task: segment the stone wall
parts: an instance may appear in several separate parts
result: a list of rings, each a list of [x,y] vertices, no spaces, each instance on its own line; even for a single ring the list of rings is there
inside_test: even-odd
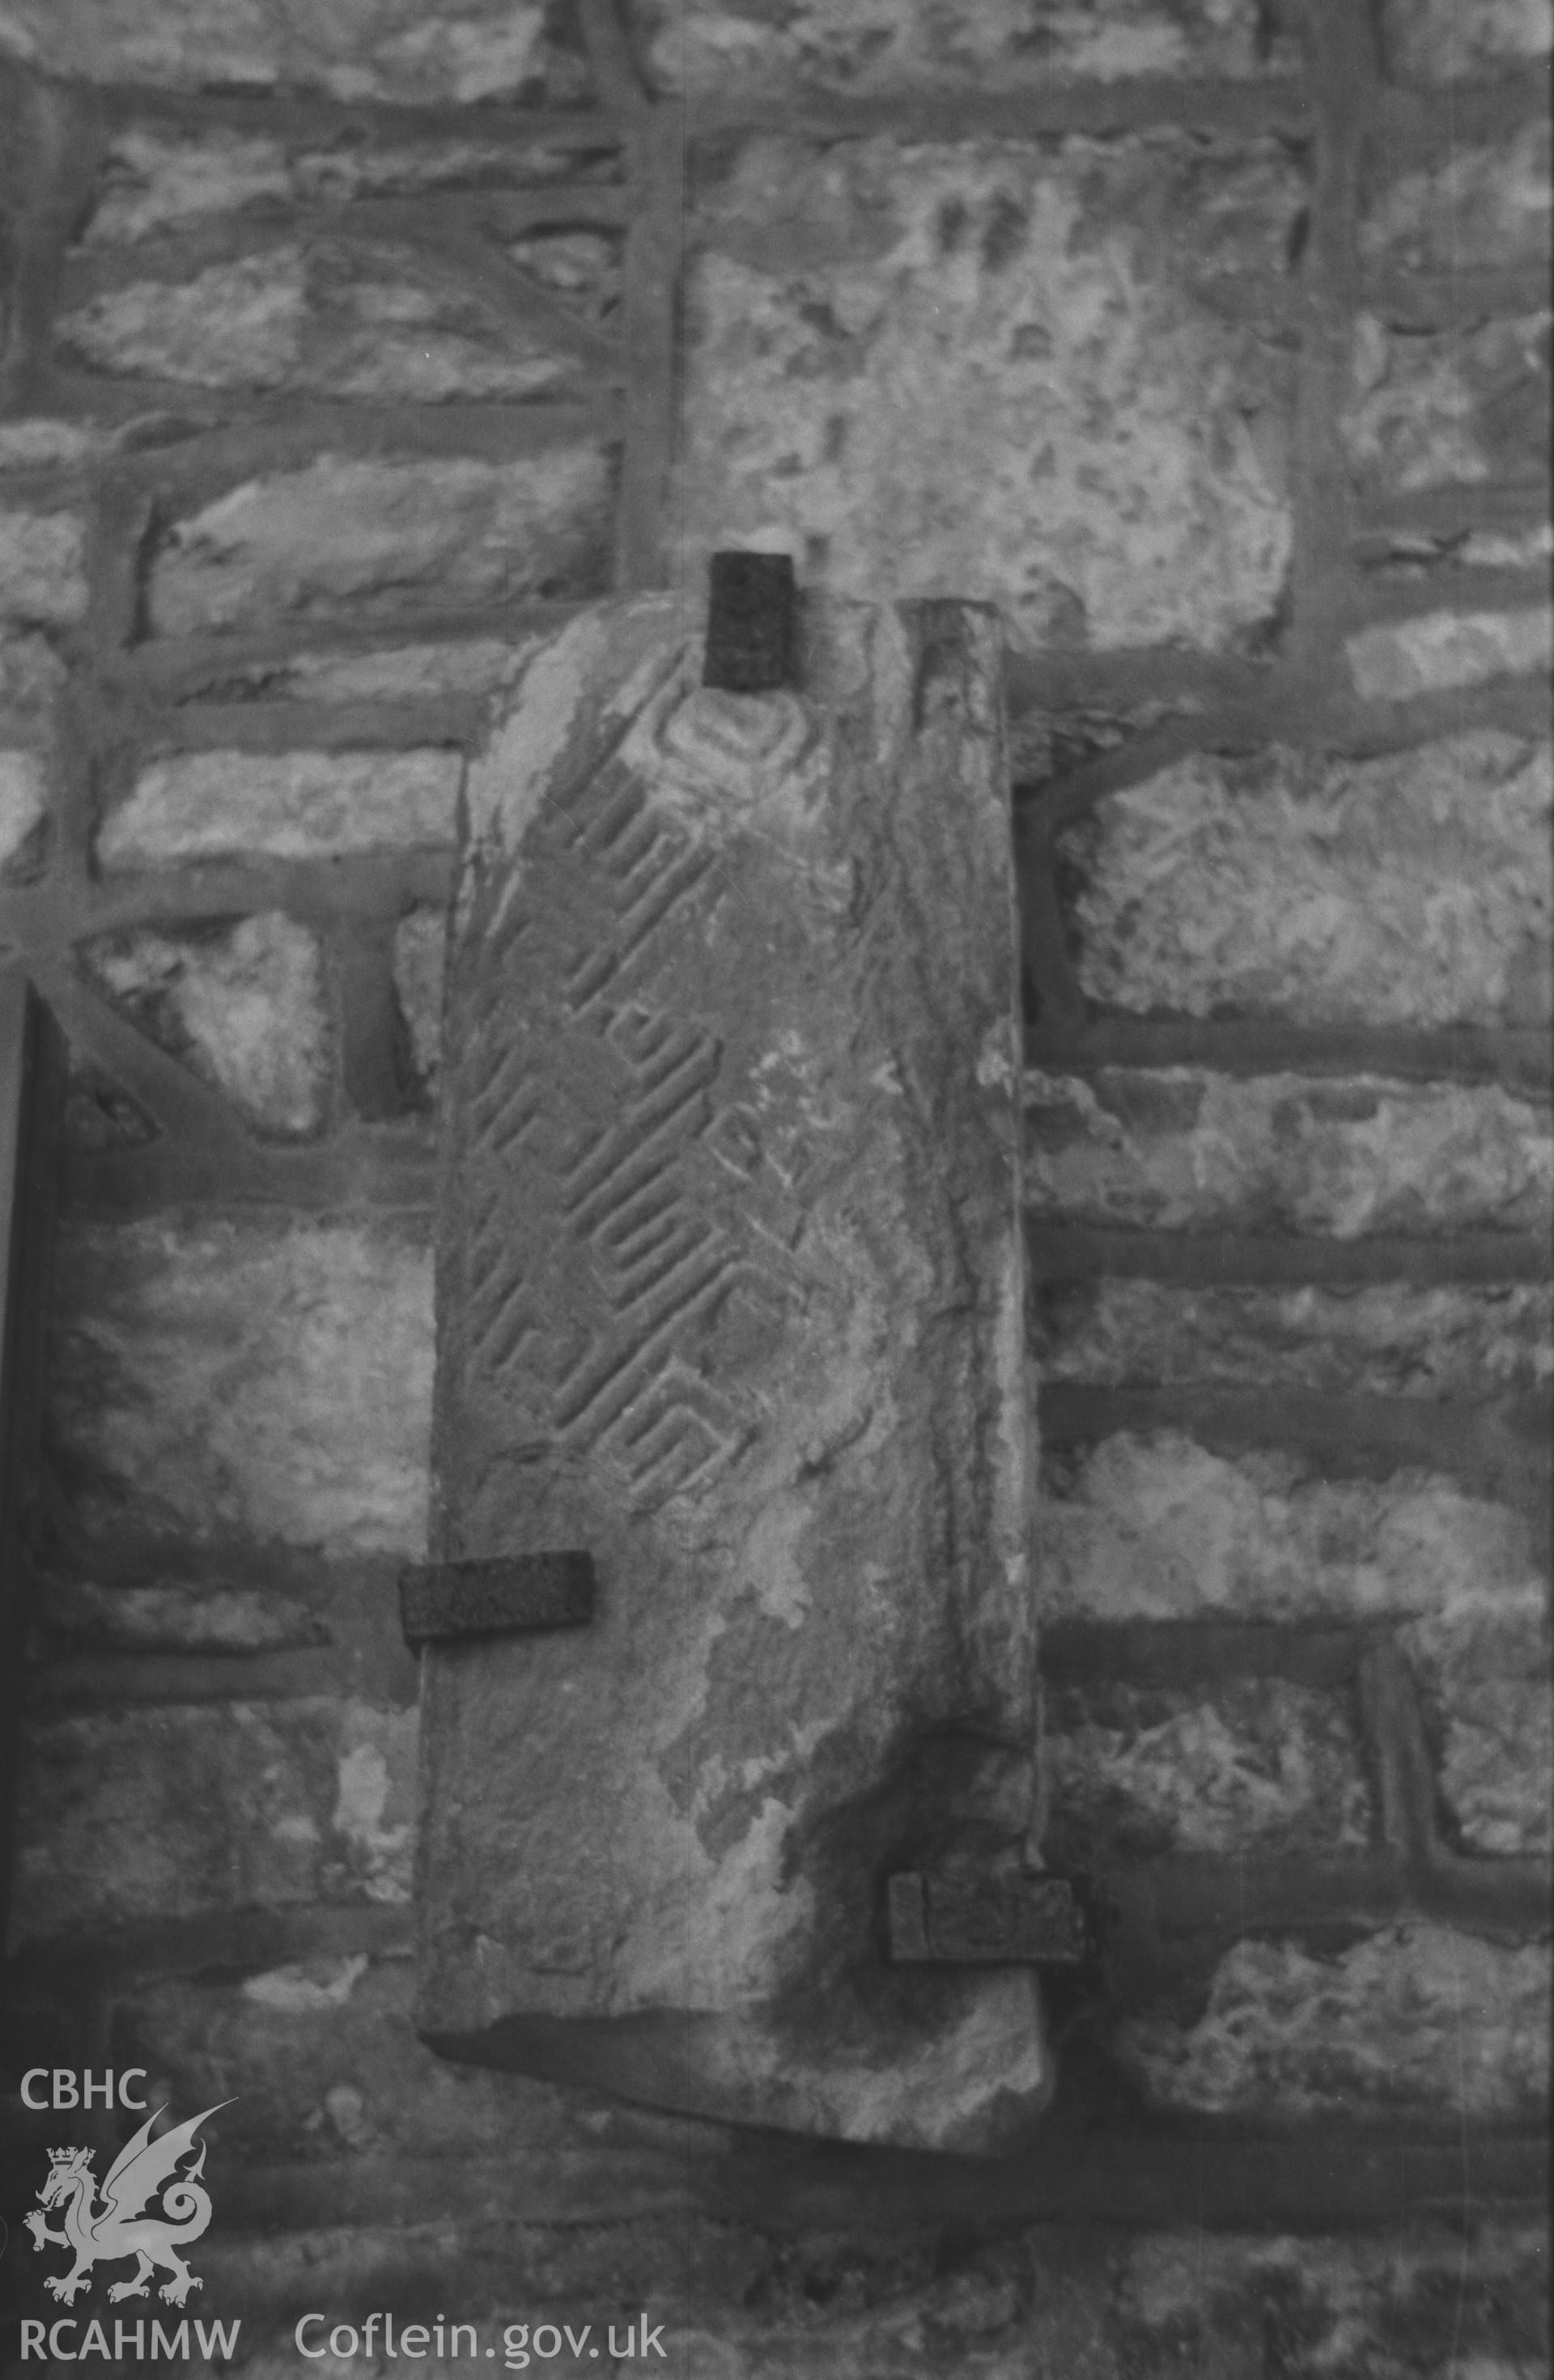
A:
[[[297,2313],[666,2324],[667,2367],[688,2375],[1427,2375],[1542,2371],[1548,1867],[1549,907],[1547,0],[674,0],[294,9],[273,0],[6,0],[0,12],[7,309],[0,440],[0,929],[68,1026],[73,1063],[49,1415],[51,1449],[6,2029],[22,2064],[142,2064],[180,2113],[215,2101],[202,2312],[242,2315],[244,2368],[295,2373]],[[1028,1172],[1051,1860],[1099,1880],[1104,1963],[1050,1995],[1063,2085],[1035,2146],[1011,2162],[836,2158],[435,2061],[407,2019],[415,1669],[396,1633],[394,1572],[424,1548],[432,1333],[430,1234],[444,898],[467,763],[536,637],[606,589],[670,584],[693,608],[718,543],[788,550],[807,587],[992,598],[1005,611],[1027,945]],[[60,2119],[35,2119],[6,2179],[21,2209]],[[50,2305],[11,2221],[28,2313]]]

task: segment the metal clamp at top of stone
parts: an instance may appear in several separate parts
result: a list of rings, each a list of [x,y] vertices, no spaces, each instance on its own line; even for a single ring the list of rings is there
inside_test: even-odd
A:
[[[409,1647],[416,1649],[430,1642],[589,1624],[593,1617],[597,1580],[593,1556],[582,1550],[565,1550],[406,1567],[399,1580],[403,1634]]]
[[[771,692],[793,685],[795,667],[795,589],[792,559],[788,555],[722,549],[710,556],[708,622],[703,675],[704,687],[744,693]]]

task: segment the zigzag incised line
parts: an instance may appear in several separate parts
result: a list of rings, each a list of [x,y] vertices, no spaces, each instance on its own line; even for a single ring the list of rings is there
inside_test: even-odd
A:
[[[555,1415],[557,1427],[571,1430],[600,1405],[606,1407],[601,1419],[595,1420],[595,1434],[614,1418],[637,1391],[636,1377],[642,1367],[666,1359],[670,1351],[659,1343],[693,1317],[721,1285],[735,1260],[722,1252],[697,1269],[694,1257],[689,1260],[693,1268],[689,1282],[675,1281],[673,1275],[662,1287],[674,1292],[670,1303],[647,1320],[647,1325],[624,1348],[609,1350],[603,1370],[597,1366],[576,1381],[570,1394],[558,1394]]]

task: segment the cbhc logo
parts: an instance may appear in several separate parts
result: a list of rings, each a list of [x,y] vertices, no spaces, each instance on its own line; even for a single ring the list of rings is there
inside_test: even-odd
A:
[[[20,2095],[25,2105],[34,2110],[88,2108],[95,2105],[112,2108],[115,2096],[115,2070],[105,2069],[98,2081],[88,2069],[78,2075],[74,2070],[37,2067],[28,2070],[21,2080]],[[122,2107],[142,2111],[148,2107],[145,2099],[130,2096],[129,2084],[145,2082],[147,2069],[125,2069],[117,2077],[116,2102]],[[31,2087],[35,2082],[51,2085],[51,2096],[34,2097]]]

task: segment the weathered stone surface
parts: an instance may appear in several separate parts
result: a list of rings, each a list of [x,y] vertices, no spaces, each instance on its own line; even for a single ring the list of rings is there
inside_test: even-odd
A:
[[[1513,70],[1520,61],[1545,59],[1554,41],[1554,12],[1549,0],[1386,0],[1381,18],[1384,59],[1391,72],[1405,78],[1435,82],[1470,75]]]
[[[1179,1432],[1117,1433],[1081,1453],[1050,1456],[1035,1528],[1035,1565],[1046,1614],[1097,1620],[1204,1617],[1349,1621],[1475,1609],[1539,1591],[1539,1566],[1524,1516],[1428,1473],[1401,1473],[1385,1482],[1322,1478],[1322,1465],[1279,1451],[1216,1455]]]
[[[48,715],[55,698],[65,682],[65,667],[44,636],[36,634],[0,635],[0,709],[11,722],[34,725]]]
[[[392,619],[417,609],[596,594],[607,581],[610,542],[609,474],[606,457],[595,448],[556,447],[533,457],[495,465],[467,458],[397,464],[323,458],[302,470],[243,484],[175,528],[152,566],[149,592],[150,623],[159,635],[200,634],[344,613],[352,621]]]
[[[1280,272],[1305,185],[1287,150],[1273,141],[1204,140],[1163,130],[1120,140],[899,146],[883,139],[813,148],[791,138],[750,139],[699,202],[688,304],[687,449],[680,483],[684,565],[698,579],[708,552],[725,545],[790,551],[804,583],[855,596],[966,594],[998,601],[1019,639],[1036,648],[1177,642],[1232,647],[1269,623],[1283,584],[1292,532],[1283,463],[1292,399],[1290,354],[1225,319],[1197,285],[1227,272]]]
[[[1280,10],[1260,10],[1252,0],[1190,0],[1183,6],[1154,0],[955,0],[948,6],[928,0],[791,0],[758,9],[722,0],[646,0],[637,8],[650,71],[659,87],[740,103],[813,90],[848,95],[961,85],[1002,90],[1023,82],[1041,87],[1051,79],[1191,74],[1244,78],[1298,66],[1298,51]]]
[[[1460,1597],[1407,1627],[1402,1635],[1425,1690],[1442,1799],[1466,1850],[1484,1854],[1548,1853],[1554,1840],[1554,1707],[1549,1683],[1549,1617],[1547,1592],[1531,1585],[1520,1593],[1495,1598]]]
[[[1352,354],[1352,396],[1340,425],[1348,455],[1363,483],[1388,493],[1405,493],[1433,486],[1534,479],[1543,467],[1548,442],[1548,314],[1543,313],[1432,334],[1393,329],[1374,313],[1360,316]]]
[[[1465,1228],[1546,1230],[1554,1213],[1554,1143],[1548,1107],[1516,1098],[1498,1086],[1426,1085],[1368,1077],[1331,1080],[1278,1075],[1239,1079],[1185,1068],[1100,1071],[1089,1079],[1026,1075],[1026,1196],[1035,1215],[1162,1228],[1229,1228],[1351,1237],[1372,1232],[1448,1232]]]
[[[65,627],[76,625],[85,613],[87,593],[84,567],[84,526],[78,516],[63,511],[47,513],[8,509],[0,513],[0,619],[20,625]]]
[[[580,229],[534,232],[508,244],[505,251],[516,264],[560,298],[575,315],[597,325],[607,323],[621,305],[624,285],[624,241],[621,235],[613,231]]]
[[[0,748],[0,867],[18,859],[47,812],[47,797],[43,765],[39,756],[32,751]]]
[[[1526,528],[1469,531],[1453,552],[1453,558],[1465,567],[1532,569],[1554,557],[1554,523],[1547,520]]]
[[[1400,701],[1451,688],[1467,688],[1525,673],[1546,677],[1554,667],[1554,608],[1545,604],[1517,610],[1494,612],[1435,612],[1367,628],[1348,638],[1345,650],[1356,692],[1366,700]]]
[[[1548,2070],[1549,1960],[1548,1947],[1495,1943],[1417,1923],[1388,1929],[1335,1956],[1316,1956],[1292,1943],[1243,1941],[1216,1969],[1205,2010],[1191,2023],[1163,2017],[1124,2021],[1113,2037],[1113,2052],[1159,2108],[1384,2123],[1406,2110],[1448,2110],[1471,2121],[1535,2124],[1542,2119]]]
[[[86,1933],[142,1918],[325,1899],[398,1901],[408,1898],[416,1714],[320,1698],[294,1702],[134,1709],[34,1723],[27,1730],[18,1811],[17,1938]]]
[[[571,103],[590,95],[589,79],[575,42],[556,40],[551,22],[560,12],[538,0],[451,0],[430,17],[417,0],[368,0],[346,9],[299,10],[284,0],[226,0],[215,10],[204,0],[6,0],[0,11],[0,48],[50,74],[69,78],[188,88],[318,85],[341,99],[442,100],[523,99]]]
[[[1088,1870],[1172,1852],[1317,1852],[1365,1848],[1369,1837],[1370,1803],[1360,1764],[1353,1713],[1343,1697],[1276,1680],[1242,1679],[1199,1693],[1123,1684],[1048,1686],[1044,1736],[1050,1812],[1042,1841],[1045,1857]]]
[[[1538,1022],[1547,1014],[1551,877],[1548,823],[1554,779],[1548,745],[1485,731],[1362,762],[1277,750],[1247,759],[1197,755],[1100,802],[1090,819],[1062,837],[1061,851],[1074,871],[1069,905],[1085,992],[1100,1004],[1138,1012],[1274,1014],[1309,1023],[1351,1021],[1403,1025]]]
[[[363,141],[359,125],[346,125],[333,142],[315,135],[282,138],[232,130],[218,124],[170,127],[141,122],[117,127],[110,136],[96,198],[80,237],[89,247],[120,246],[189,228],[213,216],[265,211],[280,204],[415,195],[444,189],[521,188],[558,180],[613,178],[619,169],[618,152],[608,140],[567,142],[559,126],[552,140],[511,134],[502,139],[443,137],[416,145]]]
[[[1033,1811],[1034,1675],[1023,1539],[1026,1492],[1013,879],[995,621],[965,606],[812,613],[801,696],[706,693],[673,597],[585,614],[539,653],[470,788],[471,837],[455,917],[444,1064],[437,1462],[443,1559],[582,1546],[598,1562],[601,1609],[588,1631],[427,1651],[421,2027],[455,2053],[588,2078],[650,2102],[857,2138],[987,2146],[1040,2106],[1050,2080],[1028,1972],[893,1973],[878,1949],[878,1877],[894,1858],[1018,1862]]]
[[[212,126],[196,131],[132,124],[118,128],[108,144],[92,208],[79,236],[90,246],[116,246],[188,228],[212,215],[267,210],[297,197],[287,151],[280,140]]]
[[[1129,2249],[1114,2301],[1123,2357],[1118,2380],[1164,2380],[1172,2373],[1248,2380],[1260,2369],[1296,2380],[1534,2380],[1548,2361],[1548,2228],[1539,2219],[1502,2222],[1479,2216],[1470,2199],[1460,2221],[1421,2225],[1403,2216],[1376,2236],[1238,2238],[1187,2226],[1142,2239]]]
[[[1038,1295],[1032,1350],[1039,1379],[1153,1385],[1208,1383],[1429,1398],[1467,1398],[1531,1393],[1554,1379],[1554,1296],[1547,1285],[1421,1288],[1393,1281],[1349,1289],[1187,1288],[1141,1279],[1044,1284]]]
[[[141,375],[198,387],[262,391],[289,388],[305,395],[381,401],[521,400],[557,387],[576,375],[572,358],[547,341],[543,324],[526,324],[460,280],[444,261],[403,248],[370,247],[358,240],[316,239],[265,248],[195,273],[188,280],[132,280],[93,298],[58,319],[57,334],[68,358],[112,374]]]
[[[1554,1844],[1549,1808],[1554,1793],[1554,1727],[1551,1723],[1550,1689],[1546,1660],[1543,1674],[1532,1679],[1487,1679],[1475,1684],[1460,1682],[1448,1706],[1439,1779],[1442,1795],[1468,1852],[1481,1854],[1548,1856]]]
[[[1455,273],[1475,266],[1499,271],[1521,265],[1536,267],[1547,260],[1549,249],[1550,153],[1548,124],[1535,116],[1512,138],[1487,147],[1453,141],[1437,163],[1387,176],[1385,152],[1378,154],[1373,188],[1359,225],[1359,251],[1366,263],[1394,270]]]
[[[464,762],[457,751],[429,748],[410,751],[250,753],[239,750],[192,751],[154,761],[141,771],[128,797],[107,818],[98,837],[97,856],[107,872],[223,857],[325,858],[387,850],[435,849],[454,843]]]
[[[73,467],[90,458],[97,447],[101,433],[90,425],[44,418],[34,418],[0,423],[0,471]]]
[[[442,1051],[443,1006],[447,947],[447,921],[442,910],[421,905],[407,915],[396,928],[394,951],[394,980],[398,1007],[407,1029],[416,1072],[427,1089],[435,1090],[439,1075]]]
[[[359,699],[405,699],[452,695],[490,696],[516,685],[536,647],[533,635],[493,636],[302,652],[257,658],[212,658],[207,689],[195,683],[190,686],[190,698],[199,699],[210,689],[225,701],[263,699],[348,702]]]
[[[105,1648],[145,1653],[174,1652],[249,1653],[293,1648],[327,1642],[327,1627],[303,1600],[273,1590],[226,1584],[218,1578],[198,1584],[168,1579],[150,1585],[105,1585],[84,1580],[55,1576],[40,1583],[36,1609],[37,1623],[52,1636],[67,1639],[81,1649]]]
[[[199,930],[165,932],[140,928],[97,940],[81,953],[90,970],[158,1042],[181,1057],[266,1133],[289,1136],[310,1134],[324,1123],[329,1097],[332,1038],[325,1004],[322,953],[316,934],[278,911]]]
[[[80,1512],[110,1530],[123,1519],[206,1543],[243,1535],[346,1552],[389,1550],[418,1560],[424,1553],[433,1343],[430,1251],[395,1229],[342,1223],[267,1225],[209,1221],[77,1225],[60,1235],[50,1399],[53,1437],[77,1484]]]

